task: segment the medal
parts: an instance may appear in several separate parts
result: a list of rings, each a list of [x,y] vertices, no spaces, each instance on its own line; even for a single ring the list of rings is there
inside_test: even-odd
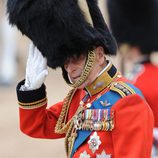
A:
[[[94,154],[96,150],[98,150],[101,143],[100,138],[97,134],[97,132],[94,132],[93,135],[90,136],[90,140],[88,141],[89,147]]]

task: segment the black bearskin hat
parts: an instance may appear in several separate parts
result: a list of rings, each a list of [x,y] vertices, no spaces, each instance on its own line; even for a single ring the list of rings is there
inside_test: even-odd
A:
[[[64,62],[66,59],[75,55],[80,55],[81,53],[85,53],[95,47],[100,45],[104,47],[106,54],[110,54],[115,55],[117,47],[115,41],[113,37],[109,31],[105,22],[99,9],[97,0],[87,0],[87,2],[94,26],[92,26],[86,21],[84,16],[78,4],[78,0],[8,0],[7,5],[7,11],[9,15],[9,20],[12,25],[16,25],[18,29],[32,40],[34,44],[42,53],[46,57],[48,62],[48,66],[54,68],[58,67],[62,67]]]
[[[145,54],[150,53],[154,51],[158,51],[158,0],[108,0],[107,3],[109,13],[110,25],[112,32],[115,37],[118,44],[128,43],[132,46],[136,46],[140,48],[141,52]]]

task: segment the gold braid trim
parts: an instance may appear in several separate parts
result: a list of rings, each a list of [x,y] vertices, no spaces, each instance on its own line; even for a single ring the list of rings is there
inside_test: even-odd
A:
[[[72,98],[75,93],[77,89],[78,88],[70,90],[64,101],[63,107],[59,117],[57,123],[55,127],[55,133],[61,134],[65,133],[66,134],[65,141],[65,148],[68,158],[73,146],[74,140],[69,141],[70,137],[71,139],[71,134],[74,127],[73,119],[77,114],[83,110],[84,110],[84,108],[80,106],[79,107],[73,117],[66,123],[66,118],[69,108]]]
[[[79,106],[75,114],[72,118],[70,122],[69,127],[66,134],[65,141],[65,147],[68,158],[70,157],[71,152],[73,148],[74,142],[77,136],[76,132],[76,128],[75,130],[74,125],[73,118],[78,114],[86,108],[82,106]]]
[[[66,97],[64,101],[62,109],[55,128],[55,133],[61,134],[66,133],[68,129],[73,118],[66,123],[66,119],[70,104],[73,96],[77,89],[77,87],[81,85],[87,78],[90,72],[93,67],[95,60],[95,53],[94,51],[91,51],[88,53],[88,57],[84,70],[81,75],[80,79],[73,84],[71,84],[69,85],[75,88],[71,90],[70,91]]]
[[[75,139],[74,139],[70,141],[68,140],[71,139],[71,132],[72,134],[74,124],[73,123],[73,119],[77,114],[83,110],[83,107],[79,107],[74,116],[66,123],[66,121],[70,105],[70,104],[75,93],[77,89],[81,84],[85,82],[85,81],[89,75],[94,65],[95,61],[95,53],[94,51],[90,51],[88,54],[88,56],[86,64],[79,80],[78,80],[73,84],[68,84],[74,89],[70,90],[65,99],[63,105],[61,112],[55,127],[55,133],[61,134],[65,133],[66,134],[65,141],[65,147],[67,155],[69,158],[73,145]]]
[[[47,105],[47,98],[45,98],[31,103],[26,103],[18,102],[20,108],[27,109],[32,109],[40,107],[45,105],[46,103]]]
[[[120,94],[122,98],[123,97],[128,96],[128,95],[135,94],[135,91],[125,83],[121,81],[116,81],[118,82],[113,82],[110,87],[111,90],[116,92]]]
[[[65,148],[67,156],[70,157],[70,149],[69,142],[70,144],[69,139],[73,130],[73,125],[74,127],[73,122],[72,120],[70,124],[70,125],[65,138]],[[71,141],[71,143],[72,143],[72,142]]]
[[[68,114],[69,107],[73,96],[77,89],[73,89],[71,90],[70,90],[65,99],[63,105],[62,110],[58,119],[55,129],[55,133],[61,134],[66,133],[70,125],[71,121],[70,119],[66,125],[66,117],[65,119],[67,112]]]

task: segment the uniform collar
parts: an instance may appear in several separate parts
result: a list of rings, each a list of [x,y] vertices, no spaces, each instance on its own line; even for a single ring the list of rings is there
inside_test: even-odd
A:
[[[106,67],[105,65],[105,68],[101,71],[96,79],[89,85],[85,87],[86,91],[88,92],[90,96],[94,95],[100,92],[104,89],[107,88],[110,83],[117,77],[118,73],[118,71],[114,65],[109,61],[107,61],[108,63]]]

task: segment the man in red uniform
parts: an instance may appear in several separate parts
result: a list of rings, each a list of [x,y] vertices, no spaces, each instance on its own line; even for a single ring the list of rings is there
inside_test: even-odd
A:
[[[26,75],[25,80],[20,82],[17,87],[17,92],[19,104],[20,118],[20,127],[23,132],[31,137],[52,139],[65,137],[65,147],[68,158],[122,158],[150,158],[152,142],[153,116],[150,108],[139,90],[134,86],[126,81],[121,75],[115,66],[111,62],[106,59],[105,55],[112,55],[116,54],[117,48],[115,41],[108,29],[97,4],[97,0],[87,0],[88,7],[93,21],[93,26],[87,23],[76,0],[66,0],[60,1],[56,0],[38,1],[33,0],[17,1],[9,0],[8,5],[9,19],[12,24],[16,24],[19,29],[35,43],[30,46],[29,55],[26,68]],[[73,87],[64,100],[48,108],[47,107],[46,87],[43,83],[47,74],[47,64],[52,68],[61,67],[63,72],[63,77],[68,84]]]
[[[151,108],[153,112],[155,121],[154,128],[155,126],[154,133],[156,139],[155,142],[158,142],[158,87],[157,83],[158,77],[158,51],[158,35],[158,19],[157,21],[158,15],[158,0],[144,0],[140,1],[132,0],[127,1],[123,0],[109,0],[108,3],[110,22],[111,28],[113,33],[116,38],[117,42],[119,43],[120,51],[125,51],[125,47],[127,51],[123,54],[126,61],[132,60],[134,66],[132,72],[127,74],[127,78],[132,81],[133,81],[134,85],[138,87],[142,92]]]

